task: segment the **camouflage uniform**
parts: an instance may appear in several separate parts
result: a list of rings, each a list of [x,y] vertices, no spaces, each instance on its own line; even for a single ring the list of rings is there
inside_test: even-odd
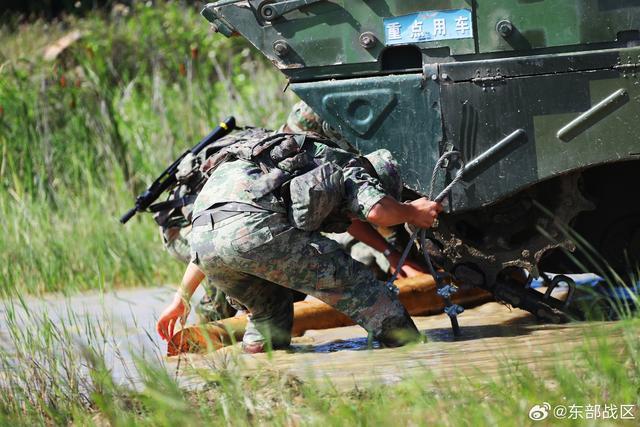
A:
[[[190,247],[189,240],[191,232],[190,220],[193,208],[193,200],[178,207],[173,207],[159,211],[154,215],[154,219],[159,226],[160,232],[164,247],[173,258],[186,264],[190,262]],[[205,323],[230,317],[236,314],[237,308],[232,306],[226,299],[224,294],[215,287],[208,279],[204,284],[205,294],[196,307],[196,311],[201,322]],[[184,198],[197,189],[190,186],[196,183],[190,183],[190,179],[199,164],[193,155],[188,155],[180,164],[176,176],[181,183],[171,193],[167,201]],[[197,160],[201,162],[203,158]]]
[[[349,256],[338,243],[315,231],[302,231],[291,226],[286,208],[273,192],[254,201],[248,189],[264,172],[253,162],[239,159],[222,163],[212,174],[195,203],[194,216],[216,204],[239,202],[262,208],[264,212],[247,212],[210,224],[194,226],[191,238],[192,259],[222,291],[244,304],[251,312],[250,321],[243,342],[246,346],[266,342],[277,348],[289,345],[293,317],[292,290],[298,290],[316,297],[348,315],[373,335],[389,342],[389,332],[398,328],[417,333],[415,326],[394,292],[376,280],[370,270]],[[348,212],[365,220],[370,210],[385,194],[381,186],[350,153],[315,143],[315,157],[323,162],[332,161],[343,167],[346,196],[341,211],[346,226]]]
[[[356,149],[337,132],[324,121],[303,101],[300,101],[293,106],[286,123],[280,130],[297,133],[314,132],[325,136],[335,142],[342,148],[349,152],[356,153]],[[341,244],[354,259],[366,265],[373,270],[377,277],[383,277],[389,270],[390,265],[386,257],[380,252],[363,243],[358,241],[348,233],[326,233],[325,235]],[[402,182],[399,172],[399,165],[388,150],[380,149],[365,156],[375,169],[377,176],[386,192],[397,200],[401,200]],[[392,241],[387,239],[390,245],[394,246]]]
[[[387,194],[397,200],[401,200],[402,190],[403,186],[398,164],[389,151],[385,149],[380,149],[364,156],[368,160],[375,171],[376,177]],[[372,269],[377,277],[383,278],[390,268],[390,264],[386,257],[382,253],[363,243],[358,241],[348,233],[326,233],[325,235],[341,244],[353,258]],[[383,230],[377,229],[387,241],[390,247],[395,248],[395,230],[392,228]]]

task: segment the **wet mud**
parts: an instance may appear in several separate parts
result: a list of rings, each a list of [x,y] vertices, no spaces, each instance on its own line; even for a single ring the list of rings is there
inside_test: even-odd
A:
[[[0,337],[5,343],[4,351],[11,353],[12,340],[7,327],[7,316],[15,317],[23,330],[37,328],[43,315],[57,325],[67,324],[79,343],[87,341],[85,325],[100,327],[108,335],[102,346],[110,369],[117,382],[139,385],[139,377],[135,371],[134,358],[141,357],[151,363],[163,365],[173,374],[178,366],[182,383],[186,386],[199,386],[204,383],[194,373],[193,368],[216,369],[239,364],[244,374],[249,375],[264,368],[276,369],[303,379],[330,379],[335,386],[348,388],[373,382],[394,383],[429,369],[438,378],[493,378],[513,360],[534,370],[546,370],[561,362],[571,363],[573,354],[595,328],[607,330],[608,339],[621,340],[620,328],[616,322],[576,323],[561,325],[539,324],[534,317],[523,311],[495,303],[488,303],[465,311],[460,317],[462,335],[454,339],[447,316],[414,317],[417,325],[426,334],[427,342],[404,348],[384,349],[374,342],[371,346],[362,327],[352,326],[323,330],[311,330],[294,339],[290,350],[258,355],[242,355],[236,344],[209,355],[187,355],[165,358],[166,344],[159,339],[154,327],[158,316],[173,293],[172,287],[164,287],[79,295],[69,298],[51,296],[44,299],[29,299],[25,301],[29,316],[23,307],[5,304],[0,309]]]
[[[495,378],[502,370],[514,365],[525,366],[536,372],[549,370],[557,363],[571,363],[574,353],[592,333],[595,328],[605,328],[609,340],[621,340],[622,333],[615,322],[573,323],[562,325],[539,324],[531,314],[493,302],[466,311],[460,316],[461,336],[452,336],[449,319],[444,315],[413,318],[427,337],[427,342],[403,348],[391,349],[380,348],[377,343],[369,344],[364,329],[357,326],[344,327],[326,330],[307,331],[304,336],[295,339],[292,348],[286,351],[276,351],[271,354],[246,355],[240,353],[238,345],[207,355],[184,355],[180,357],[183,380],[186,385],[196,386],[200,383],[197,377],[189,373],[191,369],[213,369],[238,363],[243,374],[250,375],[263,369],[276,369],[302,379],[329,380],[335,386],[349,388],[376,383],[394,383],[428,371],[436,378],[470,378],[474,379]],[[168,362],[170,366],[176,366],[178,358],[173,356]]]

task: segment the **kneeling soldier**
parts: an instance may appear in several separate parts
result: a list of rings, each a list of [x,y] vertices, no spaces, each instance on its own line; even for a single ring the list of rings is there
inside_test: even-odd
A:
[[[314,136],[295,134],[273,134],[253,128],[240,136],[206,162],[204,170],[211,175],[195,202],[191,239],[191,260],[175,298],[159,319],[157,329],[162,338],[170,340],[176,321],[184,319],[189,310],[188,300],[205,276],[224,292],[248,308],[252,315],[242,343],[246,352],[259,352],[267,347],[282,348],[290,344],[293,316],[293,289],[314,296],[349,316],[385,346],[399,346],[418,339],[420,333],[393,291],[377,280],[369,269],[352,258],[334,241],[322,235],[320,231],[337,232],[348,230],[358,239],[375,247],[387,244],[370,224],[386,227],[406,223],[421,227],[431,227],[442,207],[424,198],[401,204],[382,187],[370,162],[363,158],[333,146],[332,142]]]

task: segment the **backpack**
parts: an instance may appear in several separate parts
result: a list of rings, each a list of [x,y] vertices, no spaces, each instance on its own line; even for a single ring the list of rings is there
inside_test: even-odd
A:
[[[204,186],[209,176],[203,170],[203,166],[207,160],[213,157],[227,147],[250,140],[266,138],[272,132],[265,129],[255,128],[247,128],[234,132],[212,143],[206,147],[197,155],[188,153],[179,164],[176,174],[176,185],[169,189],[169,194],[166,200],[150,206],[149,210],[154,213],[154,220],[162,229],[174,227],[183,228],[189,226],[192,221],[193,205],[198,195]]]
[[[296,228],[307,231],[318,230],[329,214],[337,207],[344,197],[344,180],[341,168],[334,163],[320,163],[314,157],[314,142],[335,146],[332,142],[316,134],[294,134],[282,133],[270,134],[262,138],[255,138],[260,134],[253,130],[249,133],[236,136],[236,142],[222,149],[205,162],[202,169],[203,173],[210,176],[221,163],[235,159],[241,159],[253,162],[259,166],[264,174],[253,183],[249,190],[254,201],[271,193],[275,193],[286,203],[290,222]]]
[[[168,219],[174,223],[181,218],[187,224],[191,222],[191,215],[195,199],[208,179],[222,163],[238,159],[250,161],[259,166],[264,174],[253,183],[249,190],[254,201],[273,192],[286,204],[290,221],[294,227],[307,231],[318,230],[329,215],[340,203],[344,196],[344,180],[341,168],[333,162],[322,163],[314,159],[314,143],[322,143],[336,148],[334,143],[316,134],[299,134],[277,133],[261,128],[248,128],[228,135],[213,143],[197,156],[188,156],[181,162],[176,176],[178,184],[172,191],[165,205],[169,211],[155,220],[162,226],[158,219],[163,220],[166,225]]]

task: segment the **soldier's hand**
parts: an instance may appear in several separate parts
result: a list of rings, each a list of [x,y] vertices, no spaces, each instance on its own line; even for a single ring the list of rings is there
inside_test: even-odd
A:
[[[180,321],[181,325],[184,325],[190,310],[188,302],[178,293],[174,298],[171,304],[161,314],[156,326],[157,331],[163,340],[168,341],[173,337],[175,328],[177,322]]]
[[[412,207],[412,214],[407,222],[421,228],[429,228],[432,226],[438,215],[443,209],[441,204],[429,200],[424,197],[407,203]]]

